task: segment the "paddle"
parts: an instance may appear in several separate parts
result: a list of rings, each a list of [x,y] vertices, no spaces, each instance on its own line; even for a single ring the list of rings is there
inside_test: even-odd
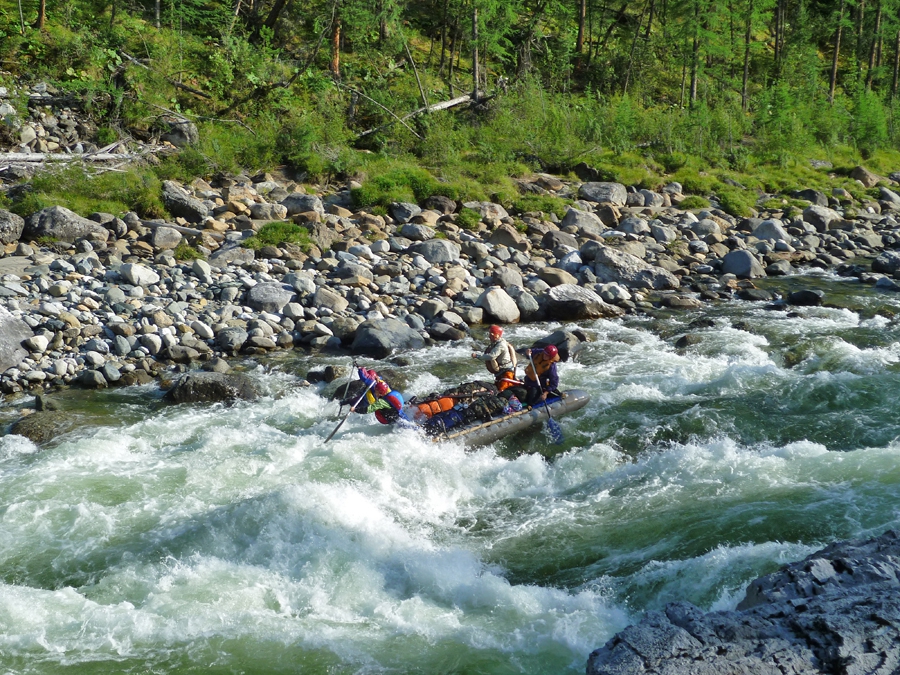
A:
[[[350,377],[348,375],[348,380],[346,385],[344,394],[341,398],[340,410],[342,411],[343,402],[346,398],[349,390],[349,386],[351,381]],[[356,368],[356,363],[354,360],[352,363],[352,368]]]
[[[551,416],[549,405],[545,399],[544,404],[548,417],[547,428],[551,439],[553,443],[558,445],[562,443],[564,439],[562,430],[559,424]],[[530,351],[529,350],[528,357],[542,396],[544,393],[542,386],[540,382],[540,378],[535,367]]]
[[[373,380],[366,388],[358,398],[351,406],[348,412],[341,420],[335,428],[324,441],[325,444],[333,437],[356,407],[362,400],[363,398],[375,384],[377,382]]]

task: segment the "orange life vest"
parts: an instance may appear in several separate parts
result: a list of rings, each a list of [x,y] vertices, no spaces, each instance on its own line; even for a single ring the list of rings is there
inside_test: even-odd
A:
[[[449,410],[454,407],[455,402],[453,398],[447,397],[443,397],[438,399],[424,402],[417,404],[417,409],[429,418],[436,414]]]
[[[536,356],[533,360],[534,364],[534,369],[530,363],[526,366],[525,371],[527,379],[537,383],[539,375],[542,375],[548,371],[554,362],[549,359],[542,353]],[[537,376],[535,373],[535,368],[537,371]]]

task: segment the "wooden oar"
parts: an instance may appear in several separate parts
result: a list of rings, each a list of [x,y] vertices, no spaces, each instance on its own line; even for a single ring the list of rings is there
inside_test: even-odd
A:
[[[362,400],[363,398],[375,384],[377,382],[373,380],[373,382],[368,385],[365,390],[351,406],[348,412],[341,420],[335,428],[324,441],[325,444],[333,437],[356,407]]]
[[[547,428],[553,443],[558,445],[562,443],[564,439],[562,430],[559,424],[552,417],[549,406],[544,398],[544,404],[548,417]],[[537,383],[543,397],[544,391],[540,382],[540,377],[534,365],[530,352],[528,356]]]

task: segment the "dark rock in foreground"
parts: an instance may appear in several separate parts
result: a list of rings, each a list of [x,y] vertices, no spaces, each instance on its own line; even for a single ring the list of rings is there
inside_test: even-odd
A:
[[[37,444],[45,443],[64,433],[71,431],[78,426],[78,419],[70,413],[62,411],[49,410],[31,414],[19,419],[12,427],[10,432],[27,438]]]
[[[627,628],[589,656],[586,672],[590,675],[666,674],[755,675],[763,673],[804,675],[829,674],[897,673],[900,665],[900,531],[890,531],[872,540],[835,543],[801,561],[754,581],[736,611],[705,613],[689,603],[672,603],[662,612],[649,612],[639,624]]]
[[[166,394],[166,398],[178,403],[191,402],[211,402],[232,401],[240,399],[247,400],[254,400],[260,396],[260,391],[255,381],[248,376],[240,373],[190,372],[180,377],[173,386]]]

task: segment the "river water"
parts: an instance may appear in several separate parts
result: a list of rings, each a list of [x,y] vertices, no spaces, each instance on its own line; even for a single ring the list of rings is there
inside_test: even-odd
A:
[[[347,365],[348,357],[322,357],[309,364],[300,353],[248,367],[269,391],[262,401],[232,405],[165,405],[155,386],[60,394],[57,402],[80,421],[79,429],[41,448],[14,434],[0,440],[0,673],[581,673],[589,653],[646,611],[682,599],[706,609],[734,609],[749,581],[837,539],[873,535],[900,524],[900,422],[895,408],[900,383],[900,298],[834,275],[807,275],[766,282],[768,289],[823,288],[829,307],[772,310],[762,303],[724,302],[692,312],[667,312],[577,325],[593,339],[560,371],[563,388],[582,387],[593,396],[587,408],[560,419],[566,441],[554,447],[539,429],[472,452],[455,443],[432,444],[410,431],[390,431],[367,416],[352,416],[328,445],[322,442],[340,418],[324,389],[297,386],[309,365]],[[407,394],[421,394],[482,375],[469,342],[406,354]],[[507,330],[513,344],[524,346],[559,325],[523,325]],[[30,402],[25,399],[0,410],[8,423]],[[688,332],[696,343],[678,350],[674,342]]]

